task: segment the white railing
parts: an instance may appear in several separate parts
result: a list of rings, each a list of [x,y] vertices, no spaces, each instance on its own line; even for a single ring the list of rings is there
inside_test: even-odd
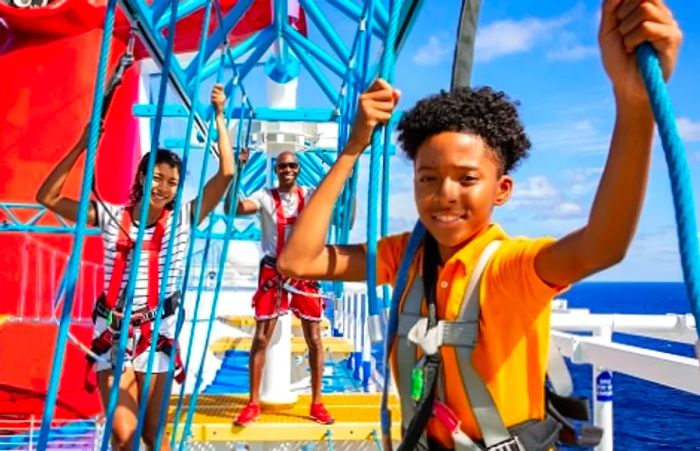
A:
[[[360,381],[365,391],[374,390],[381,385],[381,376],[375,370],[376,366],[372,354],[372,344],[370,340],[368,320],[369,307],[365,284],[353,283],[344,283],[343,297],[335,300],[333,330],[334,334],[345,338],[353,343],[353,354],[349,357],[348,366],[352,370],[354,379]]]
[[[49,434],[49,441],[46,450],[82,450],[98,448],[99,428],[95,419],[89,420],[77,420],[55,421]],[[0,431],[0,450],[26,450],[31,451],[38,450],[38,437],[41,426],[41,419],[32,416],[28,419],[16,420],[0,420],[2,427]]]
[[[587,364],[593,367],[593,391],[594,423],[605,431],[598,451],[613,451],[613,405],[612,394],[612,372],[618,372],[680,390],[700,395],[700,366],[697,359],[613,342],[612,333],[619,333],[689,344],[696,342],[695,322],[692,316],[675,314],[661,315],[595,314],[583,309],[566,309],[565,301],[555,300],[552,318],[552,347],[557,350],[574,364]],[[335,301],[333,332],[353,342],[354,352],[349,362],[356,379],[362,381],[366,390],[382,386],[381,376],[375,371],[376,365],[372,357],[367,322],[368,300],[365,284],[346,283],[342,298]],[[557,371],[567,371],[566,378],[571,379],[566,366],[561,364]]]
[[[613,342],[612,333],[620,333],[690,344],[696,341],[695,322],[691,315],[680,315],[676,314],[656,315],[591,314],[586,310],[563,310],[552,313],[552,345],[575,364],[589,364],[593,366],[592,391],[595,424],[605,430],[600,446],[596,450],[607,451],[613,450],[613,423],[612,372],[618,372],[680,390],[700,395],[700,366],[697,359]],[[582,332],[593,335],[577,335]]]
[[[24,322],[54,322],[60,317],[62,306],[62,301],[54,307],[53,303],[59,294],[61,281],[69,256],[67,252],[29,234],[24,234],[22,246],[18,251],[21,264],[18,292],[19,298],[15,308],[8,312],[16,320]],[[103,276],[103,268],[101,264],[85,261],[80,264],[79,276],[76,286],[76,298],[73,304],[72,318],[74,322],[90,321],[93,303],[102,290]]]

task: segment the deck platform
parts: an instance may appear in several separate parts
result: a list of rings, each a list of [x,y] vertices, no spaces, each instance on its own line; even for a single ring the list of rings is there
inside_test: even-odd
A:
[[[222,316],[218,318],[218,320],[230,326],[239,328],[252,329],[255,327],[256,321],[254,317],[250,316]],[[296,332],[301,333],[301,320],[295,316],[292,317],[292,326]],[[330,329],[330,321],[326,318],[321,319],[321,330],[325,331]]]
[[[222,354],[230,350],[249,352],[252,344],[252,337],[241,337],[235,338],[228,337],[217,340],[208,347],[212,353]],[[323,337],[322,340],[324,351],[328,354],[332,354],[334,358],[343,358],[349,356],[353,351],[353,344],[346,339],[339,337]],[[291,350],[292,354],[297,355],[304,355],[307,351],[307,346],[303,337],[297,337],[292,337]]]
[[[282,442],[319,441],[324,439],[330,430],[334,441],[360,441],[373,440],[376,435],[381,436],[380,415],[381,393],[366,394],[326,394],[323,398],[324,404],[337,421],[332,425],[321,425],[309,419],[310,394],[300,395],[297,404],[286,410],[263,411],[260,419],[244,428],[233,425],[233,420],[248,400],[247,395],[200,395],[198,402],[197,409],[191,430],[193,442]],[[390,396],[390,406],[393,413],[392,438],[397,439],[400,433],[399,402],[397,396]],[[170,418],[167,433],[171,434],[176,397],[171,404]],[[178,429],[179,434],[187,412],[184,408]],[[190,397],[186,397],[184,403],[186,407]]]

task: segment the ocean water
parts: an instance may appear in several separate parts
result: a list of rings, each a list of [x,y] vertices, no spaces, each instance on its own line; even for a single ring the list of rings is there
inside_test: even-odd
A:
[[[616,450],[700,450],[700,397],[615,372],[613,379],[614,401],[614,441]],[[570,308],[587,308],[594,313],[636,313],[645,314],[686,313],[690,310],[683,283],[594,283],[590,282],[576,285],[561,297],[567,299]],[[613,339],[618,342],[685,356],[695,356],[691,345],[681,344],[620,334],[615,334]],[[576,394],[591,397],[591,367],[582,365],[569,365],[573,375]]]

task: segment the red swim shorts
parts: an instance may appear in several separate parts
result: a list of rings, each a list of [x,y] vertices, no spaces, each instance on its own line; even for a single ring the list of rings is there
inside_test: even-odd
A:
[[[285,279],[277,272],[275,260],[266,256],[261,262],[259,271],[258,288],[253,297],[253,305],[256,320],[264,320],[276,318],[287,313],[290,309],[300,319],[309,321],[318,322],[322,319],[324,307],[324,301],[319,295],[319,284],[315,281],[297,280],[289,279],[282,283]],[[283,285],[290,285],[295,292],[289,292]],[[306,293],[305,295],[296,292]]]

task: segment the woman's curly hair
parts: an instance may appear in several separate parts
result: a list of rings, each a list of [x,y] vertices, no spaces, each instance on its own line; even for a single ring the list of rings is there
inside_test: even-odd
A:
[[[418,149],[426,139],[436,134],[447,131],[470,133],[481,137],[488,146],[494,150],[504,174],[515,168],[518,162],[526,157],[531,144],[525,132],[517,111],[518,102],[511,100],[504,92],[496,91],[489,87],[479,88],[459,88],[450,92],[444,91],[419,101],[414,107],[403,115],[397,127],[399,134],[398,139],[408,157],[414,162]]]
[[[130,191],[129,205],[136,205],[142,199],[144,187],[140,180],[140,176],[145,177],[147,170],[150,151],[142,156],[136,174],[135,179]],[[182,161],[178,154],[168,149],[159,148],[156,152],[156,159],[155,164],[166,163],[171,167],[177,169],[181,178],[182,176]],[[171,210],[174,209],[174,201],[170,201],[164,208]]]

